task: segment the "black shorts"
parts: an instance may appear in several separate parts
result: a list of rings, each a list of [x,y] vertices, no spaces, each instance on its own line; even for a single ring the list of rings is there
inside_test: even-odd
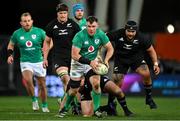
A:
[[[89,71],[88,72],[85,76],[84,86],[83,84],[82,88],[81,86],[79,91],[81,95],[81,101],[86,100],[92,100],[91,94],[92,88],[92,86],[89,80],[90,77],[94,75],[98,75],[95,73],[94,72],[92,69]]]
[[[103,91],[105,86],[108,81],[110,81],[110,79],[106,76],[102,75],[104,76],[101,76],[100,81],[100,86],[102,91]]]
[[[90,100],[92,100],[91,94],[92,88],[91,83],[90,85],[89,81],[85,81],[83,86],[81,87],[80,87],[79,91],[81,95],[81,101]]]
[[[89,80],[89,76],[85,76],[85,79],[84,86],[80,88],[80,91],[79,91],[81,95],[81,99],[82,101],[85,100],[92,100],[91,94],[92,88],[92,86]],[[105,86],[108,81],[110,81],[110,79],[106,76],[101,76],[100,79],[100,86],[102,91],[103,91]]]
[[[53,61],[55,70],[58,68],[63,66],[68,67],[68,68],[70,71],[71,59],[70,57],[66,57],[54,56],[53,60],[55,61]]]
[[[146,64],[145,60],[142,58],[140,59],[135,60],[131,62],[128,62],[127,60],[127,62],[119,60],[120,59],[115,59],[114,64],[114,71],[113,69],[114,74],[119,74],[117,73],[126,74],[127,73],[129,68],[130,68],[134,71],[140,66]]]
[[[71,87],[72,88],[79,88],[80,86],[81,80],[79,81],[75,81],[71,79],[70,79],[68,83],[68,85],[67,89]]]

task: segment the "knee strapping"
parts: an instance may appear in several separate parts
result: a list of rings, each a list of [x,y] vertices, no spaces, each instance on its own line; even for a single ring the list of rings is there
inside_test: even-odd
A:
[[[63,70],[59,72],[58,71],[58,76],[60,76],[60,78],[65,75],[68,75],[68,71],[67,70]]]

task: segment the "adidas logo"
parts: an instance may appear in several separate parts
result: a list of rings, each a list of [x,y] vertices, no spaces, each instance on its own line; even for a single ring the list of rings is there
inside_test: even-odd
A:
[[[71,23],[69,23],[68,22],[67,27],[72,27]]]
[[[53,29],[57,29],[58,27],[56,24],[53,28]]]

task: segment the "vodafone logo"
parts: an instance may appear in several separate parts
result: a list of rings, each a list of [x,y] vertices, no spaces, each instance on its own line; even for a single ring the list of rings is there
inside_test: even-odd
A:
[[[27,47],[32,47],[32,42],[31,41],[27,41],[26,44]]]
[[[94,48],[95,47],[91,46],[88,48],[88,52],[93,52],[94,50]]]

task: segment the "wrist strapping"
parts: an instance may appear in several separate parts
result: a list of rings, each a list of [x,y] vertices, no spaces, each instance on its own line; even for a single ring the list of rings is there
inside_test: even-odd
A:
[[[14,51],[12,49],[8,49],[7,51],[8,57],[11,56],[12,56]]]
[[[154,66],[158,66],[158,62],[154,62]]]
[[[87,64],[90,65],[91,61],[91,60],[88,59],[81,56],[79,59],[79,62],[83,64]]]

